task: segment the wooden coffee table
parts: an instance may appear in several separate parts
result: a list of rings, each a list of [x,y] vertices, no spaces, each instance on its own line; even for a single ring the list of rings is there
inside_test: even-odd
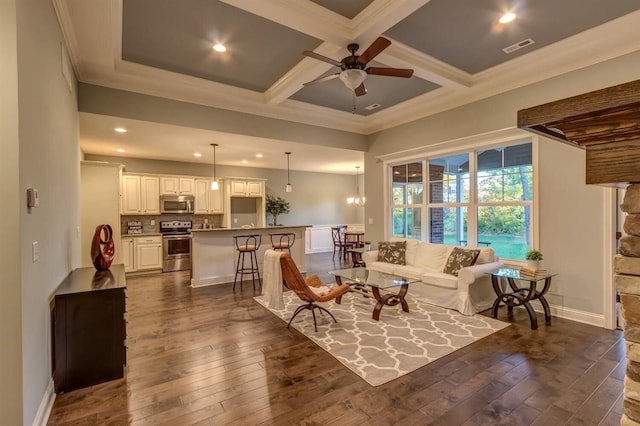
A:
[[[374,308],[372,316],[373,320],[379,320],[381,309],[385,306],[393,306],[401,304],[403,311],[409,312],[408,304],[405,298],[409,284],[420,280],[376,271],[361,267],[331,271],[329,273],[335,276],[337,284],[340,285],[345,281],[350,287],[350,291],[359,293],[368,298],[373,296],[377,302]],[[388,289],[399,287],[398,293],[389,292]],[[342,294],[336,298],[336,303],[341,303]]]

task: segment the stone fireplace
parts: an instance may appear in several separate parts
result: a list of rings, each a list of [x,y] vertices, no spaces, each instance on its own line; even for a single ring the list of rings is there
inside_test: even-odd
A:
[[[624,334],[626,345],[627,367],[624,394],[624,412],[621,425],[640,425],[640,80],[631,82],[518,111],[518,123],[519,127],[561,142],[586,150],[586,183],[627,188],[621,209],[626,215],[623,228],[625,235],[620,239],[619,254],[614,258],[615,285],[620,297],[622,317],[625,321]]]

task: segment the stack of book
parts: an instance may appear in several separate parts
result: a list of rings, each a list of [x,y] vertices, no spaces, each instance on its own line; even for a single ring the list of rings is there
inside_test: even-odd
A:
[[[540,269],[528,267],[522,267],[520,270],[520,276],[524,278],[539,278],[548,275],[548,271],[545,269]]]

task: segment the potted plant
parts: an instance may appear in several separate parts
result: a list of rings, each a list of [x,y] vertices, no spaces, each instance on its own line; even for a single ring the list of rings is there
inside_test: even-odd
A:
[[[366,251],[370,251],[371,249],[371,241],[366,241],[365,239],[364,243],[364,247]]]
[[[272,195],[266,195],[266,212],[273,216],[273,222],[272,226],[278,226],[277,221],[277,216],[281,214],[288,214],[290,211],[290,203],[281,197],[276,197]]]
[[[526,253],[525,257],[527,261],[529,267],[536,268],[537,270],[540,266],[543,259],[543,255],[542,254],[539,250],[531,249]]]

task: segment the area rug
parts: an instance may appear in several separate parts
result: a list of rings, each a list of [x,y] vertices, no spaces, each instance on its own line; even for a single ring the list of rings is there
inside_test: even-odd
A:
[[[355,294],[346,294],[340,304],[332,302],[322,304],[336,317],[338,323],[334,323],[328,315],[316,313],[318,332],[314,332],[313,319],[310,311],[306,310],[299,314],[291,325],[313,341],[370,384],[376,387],[408,373],[506,327],[508,323],[480,315],[466,316],[455,311],[420,302],[407,296],[410,312],[403,312],[399,306],[386,306],[382,309],[379,322],[372,319],[373,304],[371,300]],[[285,292],[284,296],[284,309],[271,311],[285,322],[289,321],[295,309],[303,303],[293,292]],[[267,308],[265,300],[260,296],[254,299]]]

